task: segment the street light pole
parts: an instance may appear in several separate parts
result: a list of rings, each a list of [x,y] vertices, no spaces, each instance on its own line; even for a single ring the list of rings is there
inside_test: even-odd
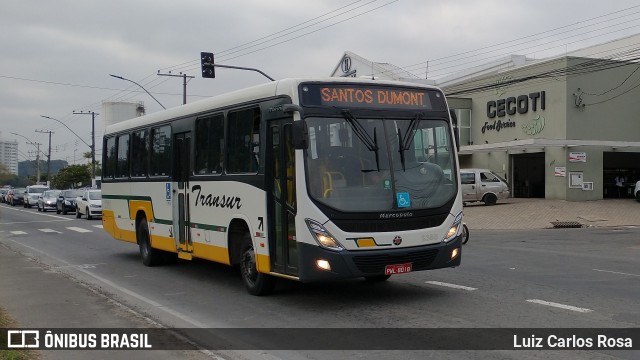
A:
[[[40,115],[41,117],[56,121],[64,126],[75,135],[86,145],[91,149],[92,157],[92,176],[95,180],[95,145],[94,141],[92,141],[93,145],[90,145],[83,139],[74,131],[66,125],[66,124],[59,120],[48,116]],[[93,137],[93,132],[92,134],[92,139]]]
[[[131,82],[143,89],[146,93],[156,101],[162,108],[166,110],[166,107],[163,105],[141,85],[136,82],[118,75],[108,74],[112,77],[127,81]]]
[[[93,112],[87,112],[81,111],[79,112],[73,111],[73,114],[91,114],[92,116],[92,143],[91,147],[92,151],[92,178],[96,179],[95,178],[95,172],[96,174],[95,168],[96,164],[95,155],[95,115],[97,115],[97,113]]]
[[[39,156],[40,152],[39,143],[35,143],[26,137],[22,135],[17,133],[11,132],[11,134],[22,137],[23,138],[28,141],[26,142],[36,147],[36,182],[39,183],[40,181],[40,160]]]
[[[53,132],[49,130],[35,130],[35,132],[42,133],[48,133],[49,135],[49,142],[47,160],[47,182],[51,181],[51,154],[51,140],[52,134]]]

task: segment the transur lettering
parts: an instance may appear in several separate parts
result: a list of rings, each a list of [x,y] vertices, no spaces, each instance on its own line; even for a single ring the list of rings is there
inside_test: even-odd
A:
[[[224,208],[231,209],[235,208],[240,209],[242,205],[240,197],[225,195],[220,196],[220,195],[215,196],[212,194],[201,194],[201,185],[194,185],[191,190],[194,194],[197,191],[195,202],[196,207],[199,205],[203,206]]]

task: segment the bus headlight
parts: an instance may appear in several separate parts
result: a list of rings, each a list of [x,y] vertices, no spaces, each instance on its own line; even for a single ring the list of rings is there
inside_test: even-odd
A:
[[[323,225],[314,220],[310,219],[304,219],[310,231],[319,245],[325,248],[332,250],[343,250],[344,248],[324,227]]]
[[[463,216],[461,211],[455,218],[450,228],[442,241],[447,242],[453,239],[456,235],[460,233],[460,230],[462,226],[462,222]]]

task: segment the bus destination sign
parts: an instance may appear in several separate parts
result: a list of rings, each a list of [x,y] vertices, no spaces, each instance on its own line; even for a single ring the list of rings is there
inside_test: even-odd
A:
[[[442,95],[438,91],[434,91],[417,89],[392,87],[348,85],[342,84],[308,84],[301,87],[301,99],[304,105],[319,106],[332,106],[348,108],[394,108],[399,109],[434,110],[433,104],[435,100],[441,102],[444,106],[444,100]]]

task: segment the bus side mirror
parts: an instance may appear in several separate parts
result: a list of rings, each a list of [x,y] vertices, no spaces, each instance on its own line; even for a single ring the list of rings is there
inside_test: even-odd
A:
[[[308,149],[309,143],[309,136],[306,121],[302,120],[294,121],[292,129],[293,131],[293,145],[295,149],[304,149],[302,150]]]
[[[454,131],[454,139],[456,146],[457,151],[459,152],[460,150],[460,135],[458,125],[458,121],[457,116],[454,110],[450,109],[449,111]]]

